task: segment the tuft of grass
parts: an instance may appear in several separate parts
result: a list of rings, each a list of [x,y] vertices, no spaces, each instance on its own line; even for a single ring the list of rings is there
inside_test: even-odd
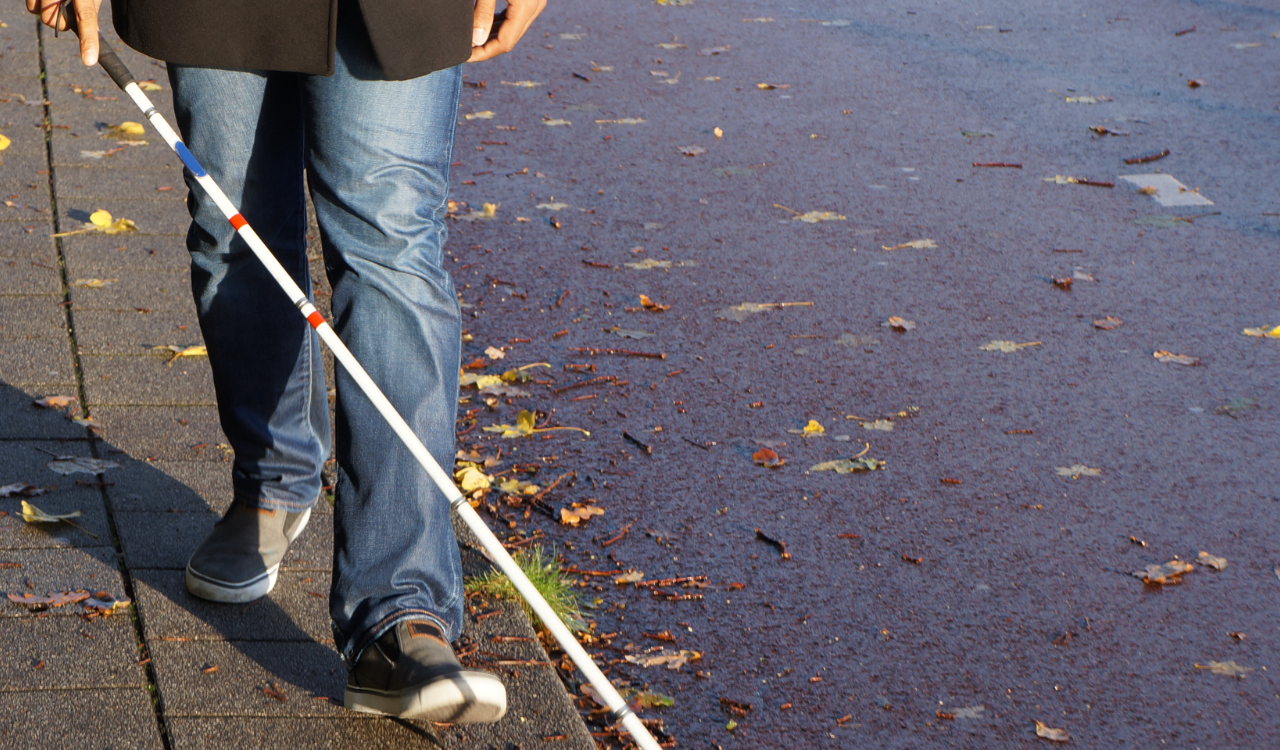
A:
[[[513,557],[517,564],[556,614],[571,630],[580,631],[588,629],[582,618],[580,601],[572,577],[562,572],[553,554],[544,550],[541,545],[518,551]],[[467,595],[476,595],[491,599],[519,601],[526,614],[538,625],[539,621],[510,580],[497,568],[484,574],[469,579],[464,582],[464,590]]]

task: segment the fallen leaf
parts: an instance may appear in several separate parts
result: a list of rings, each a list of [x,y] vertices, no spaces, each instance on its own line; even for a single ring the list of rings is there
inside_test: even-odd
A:
[[[594,516],[600,516],[604,514],[604,509],[591,505],[584,505],[577,503],[573,503],[571,507],[562,507],[560,510],[560,523],[567,525],[576,526]]]
[[[1011,341],[993,340],[979,347],[979,349],[985,351],[1016,352],[1024,348],[1034,346],[1039,346],[1041,342],[1016,343]]]
[[[490,346],[485,349],[485,355],[494,361],[503,359],[506,355],[501,349],[491,346]]]
[[[644,579],[644,575],[642,571],[633,570],[621,576],[614,578],[614,584],[623,585],[629,583],[635,583]]]
[[[634,710],[638,710],[647,708],[670,707],[675,705],[675,701],[673,697],[657,693],[645,691],[641,691],[633,695],[628,701],[628,705]]]
[[[17,482],[6,485],[0,487],[0,498],[15,497],[33,497],[46,493],[45,489],[39,488],[26,482]]]
[[[620,337],[634,339],[641,339],[653,337],[653,333],[640,330],[634,330],[624,329],[618,326],[614,326],[609,328],[603,329],[605,332],[612,333]]]
[[[523,88],[532,88],[543,85],[543,83],[529,80],[510,82],[506,81],[500,81],[501,85],[511,86]]]
[[[187,357],[203,357],[208,355],[206,346],[202,345],[197,345],[184,347],[175,345],[162,345],[153,347],[152,350],[163,350],[173,352],[167,363],[171,366],[176,359]]]
[[[901,333],[912,330],[916,330],[917,326],[915,322],[897,316],[893,316],[881,324],[882,327],[886,327]]]
[[[12,593],[6,594],[9,600],[25,606],[59,607],[84,601],[91,597],[91,593],[86,590],[81,589],[73,591],[49,592],[44,595],[36,595],[28,593],[19,595]]]
[[[543,428],[535,428],[535,419],[533,413],[528,410],[520,410],[515,425],[501,424],[484,427],[483,432],[500,432],[502,438],[514,438],[525,437],[540,433],[567,430],[578,431],[589,437],[589,431],[580,428],[563,426]]]
[[[681,43],[671,42],[669,43],[659,43],[654,45],[655,47],[667,50],[682,49],[687,48],[687,45]]]
[[[1223,662],[1211,661],[1206,665],[1194,664],[1194,668],[1208,670],[1215,674],[1243,679],[1250,672],[1255,670],[1238,664],[1233,660]]]
[[[1185,573],[1194,571],[1194,567],[1189,563],[1178,560],[1173,560],[1161,565],[1153,564],[1147,565],[1142,571],[1135,571],[1131,574],[1140,579],[1145,583],[1151,585],[1177,584],[1181,582],[1181,576]]]
[[[1226,558],[1211,555],[1204,551],[1200,551],[1198,555],[1197,562],[1202,565],[1221,572],[1229,564]]]
[[[827,221],[843,221],[847,220],[845,216],[833,212],[825,211],[815,211],[817,210],[806,213],[794,215],[791,219],[807,223],[817,223]]]
[[[643,667],[664,666],[670,670],[678,670],[687,663],[700,660],[703,656],[699,651],[664,649],[653,653],[637,655],[628,655],[624,658],[629,662]]]
[[[105,460],[86,457],[61,456],[47,464],[48,468],[56,473],[63,475],[68,475],[76,473],[99,474],[108,469],[121,468],[118,463]]]
[[[1062,185],[1069,184],[1078,184],[1079,180],[1073,177],[1060,175],[1056,175],[1051,178],[1044,178],[1044,182],[1051,182]]]
[[[1123,322],[1120,318],[1112,316],[1106,316],[1105,318],[1093,320],[1093,325],[1097,328],[1103,330],[1112,330],[1123,325]]]
[[[36,405],[46,408],[59,408],[67,406],[78,400],[75,396],[55,395],[42,398],[34,401]]]
[[[534,207],[542,210],[559,211],[569,207],[569,204],[562,202],[551,202],[538,204]]]
[[[725,45],[723,46],[713,47],[701,49],[697,54],[699,56],[713,56],[722,54],[730,50],[730,45]]]
[[[1094,104],[1109,102],[1113,100],[1112,97],[1106,96],[1082,96],[1070,97],[1065,97],[1065,103]]]
[[[1259,47],[1263,47],[1263,44],[1259,42],[1238,42],[1231,45],[1234,49],[1240,50]]]
[[[642,261],[634,263],[625,263],[624,265],[630,268],[638,270],[646,270],[654,268],[669,268],[673,265],[671,261],[660,260],[649,258]]]
[[[81,516],[81,512],[77,510],[67,514],[63,514],[59,515],[46,513],[25,500],[21,500],[21,505],[22,509],[21,514],[22,519],[27,523],[57,523]]]
[[[1039,721],[1035,721],[1035,731],[1037,736],[1044,739],[1056,742],[1068,742],[1070,739],[1070,735],[1065,729],[1055,728],[1051,728]]]
[[[790,84],[774,84],[763,82],[755,84],[757,88],[763,90],[773,90],[790,88]]]
[[[492,477],[484,473],[475,463],[461,461],[455,469],[455,477],[462,491],[469,494],[478,490],[488,489],[491,485]]]
[[[661,305],[656,303],[648,296],[644,294],[638,295],[641,308],[653,312],[664,312],[670,309],[671,305]]]
[[[1085,465],[1077,463],[1069,467],[1055,467],[1055,473],[1059,476],[1069,477],[1072,479],[1076,479],[1081,476],[1091,476],[1093,477],[1102,476],[1102,472],[1100,469],[1090,468]]]
[[[544,118],[541,122],[546,126],[554,127],[559,126],[570,126],[572,125],[571,121],[563,119]]]
[[[744,302],[738,305],[720,310],[716,315],[717,319],[733,320],[741,322],[751,315],[773,309],[802,306],[813,306],[813,302],[756,303],[755,303]]]
[[[1256,407],[1257,403],[1254,399],[1239,397],[1232,397],[1224,404],[1215,409],[1216,413],[1224,414],[1233,418],[1238,418],[1237,415]]]
[[[72,283],[72,287],[81,288],[91,288],[95,289],[108,287],[118,282],[120,279],[113,278],[109,279],[89,278],[77,279]]]
[[[1151,196],[1158,194],[1159,190],[1153,186],[1145,186],[1138,189],[1137,191],[1139,194]]]
[[[980,705],[954,709],[952,712],[957,719],[976,719],[981,718],[985,710],[985,706]]]
[[[920,239],[893,246],[882,246],[882,250],[890,251],[904,249],[927,249],[939,247],[933,239]]]
[[[164,89],[153,79],[137,81],[139,87],[144,91],[160,91]]]
[[[821,435],[825,433],[825,429],[820,423],[815,420],[810,420],[802,430],[802,434],[806,436],[815,435]]]
[[[886,419],[878,419],[873,421],[863,421],[859,423],[861,427],[868,430],[887,431],[894,431],[894,422]]]
[[[1268,325],[1256,328],[1245,328],[1242,332],[1244,335],[1258,337],[1280,338],[1280,325],[1272,327]]]
[[[692,146],[679,147],[677,150],[686,156],[693,157],[698,155],[707,153],[707,149],[694,145]]]
[[[471,113],[465,115],[465,120],[489,120],[495,118],[495,113],[492,111],[483,111],[479,112]]]
[[[1200,362],[1200,358],[1191,356],[1174,354],[1165,350],[1158,350],[1152,354],[1158,361],[1189,366],[1197,366]]]
[[[112,614],[117,610],[127,608],[131,600],[123,598],[118,599],[107,592],[97,592],[83,602],[83,606],[95,613],[101,616],[108,616]]]
[[[719,127],[715,127],[713,130],[713,134],[715,138],[719,139],[723,137],[724,131]]]
[[[7,149],[11,143],[11,139],[4,135],[0,133],[0,151]]]
[[[118,125],[108,127],[106,131],[103,135],[104,138],[134,141],[145,134],[145,127],[140,123],[129,121],[125,121]]]
[[[779,468],[785,464],[785,459],[782,459],[777,452],[770,448],[764,447],[752,454],[752,459],[757,465],[773,469]]]
[[[834,471],[839,474],[844,474],[878,470],[884,468],[885,462],[877,459],[861,456],[861,457],[828,461],[813,465],[808,470],[809,472],[820,471]]]
[[[646,120],[642,118],[622,118],[618,119],[599,119],[594,121],[598,124],[618,124],[629,125],[642,124],[646,122]]]

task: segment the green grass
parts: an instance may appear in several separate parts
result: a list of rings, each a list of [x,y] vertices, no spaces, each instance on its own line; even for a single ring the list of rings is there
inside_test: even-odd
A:
[[[585,630],[586,626],[582,619],[580,602],[572,577],[562,572],[554,555],[545,551],[540,545],[519,551],[512,557],[553,610],[571,630]],[[520,601],[525,613],[537,623],[537,619],[512,583],[500,570],[494,569],[481,576],[469,578],[464,585],[465,593],[491,599]]]

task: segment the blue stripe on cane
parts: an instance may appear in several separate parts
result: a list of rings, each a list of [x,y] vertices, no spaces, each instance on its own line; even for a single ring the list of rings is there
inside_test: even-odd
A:
[[[175,150],[178,155],[186,167],[197,177],[205,177],[207,173],[183,143],[180,141],[175,144]]]

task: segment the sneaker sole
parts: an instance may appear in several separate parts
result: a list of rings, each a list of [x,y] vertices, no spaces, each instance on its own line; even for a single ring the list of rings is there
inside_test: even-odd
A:
[[[221,603],[246,603],[263,597],[274,588],[278,577],[279,563],[261,575],[249,581],[237,583],[219,581],[199,574],[187,565],[185,580],[187,591],[198,598]]]
[[[455,724],[470,724],[493,723],[501,719],[507,711],[506,691],[501,681],[485,673],[464,671],[451,678],[440,679],[415,690],[394,692],[347,686],[344,696],[344,703],[347,708],[359,712]]]

